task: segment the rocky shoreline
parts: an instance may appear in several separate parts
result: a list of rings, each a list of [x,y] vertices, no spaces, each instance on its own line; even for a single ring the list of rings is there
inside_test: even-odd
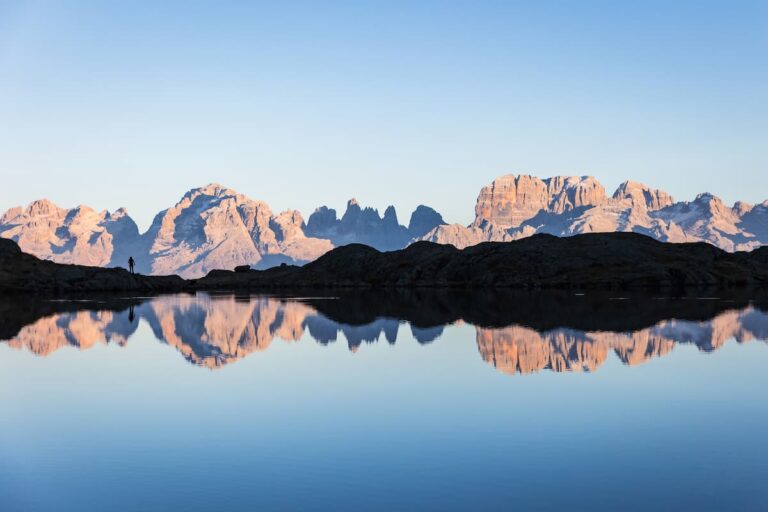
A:
[[[58,264],[23,253],[14,242],[0,238],[0,291],[23,293],[115,292],[154,293],[205,290],[282,290],[308,288],[406,288],[633,289],[766,287],[768,283],[768,246],[749,252],[730,253],[704,243],[686,244],[661,243],[643,235],[629,233],[601,233],[562,238],[546,235],[537,235],[515,242],[483,243],[460,250],[452,246],[420,241],[400,251],[384,252],[359,244],[340,247],[302,267],[286,265],[265,270],[214,270],[201,279],[187,280],[177,276],[154,276],[134,275],[123,269]]]
[[[180,291],[188,287],[190,283],[177,276],[145,276],[131,273],[121,268],[108,268],[77,265],[60,264],[38,258],[22,252],[15,242],[5,239],[0,239],[0,293],[44,293],[48,294],[82,292],[90,293],[105,292],[151,292],[156,293]]]
[[[703,287],[762,287],[768,284],[768,247],[749,252],[729,253],[706,243],[682,244],[663,243],[642,235],[631,233],[600,233],[561,238],[549,235],[537,235],[513,242],[486,242],[460,250],[448,245],[418,242],[402,250],[384,253],[363,245],[351,245],[338,248],[302,267],[284,267],[241,273],[214,270],[194,283],[197,288],[235,288],[348,287],[394,288],[428,287],[487,288],[641,289]]]

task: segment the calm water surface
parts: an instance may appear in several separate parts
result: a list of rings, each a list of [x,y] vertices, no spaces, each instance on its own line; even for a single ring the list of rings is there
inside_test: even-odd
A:
[[[1,511],[484,510],[766,510],[768,471],[768,309],[752,299],[582,296],[424,296],[277,297],[210,295],[76,301],[1,301],[0,306],[0,507]]]

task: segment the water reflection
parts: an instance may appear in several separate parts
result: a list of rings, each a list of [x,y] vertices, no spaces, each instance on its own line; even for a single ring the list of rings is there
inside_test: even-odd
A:
[[[83,301],[13,301],[0,303],[1,339],[11,347],[45,357],[67,346],[85,350],[101,343],[125,345],[143,320],[158,340],[172,347],[192,364],[213,369],[228,365],[253,353],[266,350],[276,339],[295,343],[307,334],[319,344],[334,343],[343,337],[351,351],[357,351],[363,344],[376,342],[397,343],[399,330],[406,327],[417,342],[425,345],[439,340],[445,327],[462,321],[473,325],[479,356],[499,371],[510,374],[544,371],[595,371],[613,354],[626,365],[635,365],[667,354],[678,344],[692,344],[706,352],[717,350],[732,338],[741,343],[768,339],[768,316],[762,302],[740,297],[727,297],[718,299],[638,297],[621,298],[606,296],[492,294],[424,293],[416,294],[355,294],[338,297],[304,297],[282,298],[259,296],[174,295],[142,299],[106,299]]]
[[[626,366],[640,364],[652,358],[666,355],[678,344],[694,344],[699,350],[710,352],[719,349],[731,338],[742,344],[754,339],[765,341],[768,337],[768,316],[765,312],[749,307],[742,310],[724,312],[707,321],[664,320],[651,327],[631,332],[585,331],[562,329],[540,332],[533,329],[517,326],[495,329],[477,328],[477,345],[483,359],[505,373],[530,373],[546,369],[559,372],[568,371],[595,371],[604,363],[612,351]]]

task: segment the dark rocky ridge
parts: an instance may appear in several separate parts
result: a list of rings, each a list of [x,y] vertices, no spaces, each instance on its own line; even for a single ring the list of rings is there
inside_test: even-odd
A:
[[[457,287],[480,288],[506,287],[521,288],[639,288],[765,286],[768,282],[768,247],[749,252],[729,253],[706,243],[680,244],[661,243],[643,235],[628,233],[601,233],[562,238],[549,235],[539,235],[513,242],[487,242],[460,250],[452,246],[423,242],[416,243],[402,250],[383,253],[366,246],[354,244],[338,248],[303,267],[285,267],[239,274],[233,280],[233,272],[215,270],[196,282],[196,286],[205,288],[250,287],[256,288],[283,287]]]
[[[10,240],[0,238],[0,291],[7,292],[35,293],[40,292],[50,293],[67,292],[159,292],[183,290],[189,284],[178,276],[153,276],[133,275],[123,268],[108,268],[61,264],[39,259],[21,251],[16,243]]]
[[[363,245],[353,244],[335,249],[313,262],[301,267],[287,265],[262,271],[245,271],[214,270],[202,279],[184,280],[176,276],[148,276],[132,275],[125,270],[57,264],[22,253],[13,241],[0,240],[0,290],[22,292],[169,291],[200,290],[254,290],[351,287],[360,288],[415,288],[419,287],[498,288],[641,289],[701,287],[765,287],[768,283],[768,247],[749,252],[728,253],[706,243],[684,244],[661,243],[645,236],[631,233],[601,233],[562,238],[549,235],[539,235],[513,242],[487,242],[461,250],[451,246],[421,241],[399,251],[383,252]]]

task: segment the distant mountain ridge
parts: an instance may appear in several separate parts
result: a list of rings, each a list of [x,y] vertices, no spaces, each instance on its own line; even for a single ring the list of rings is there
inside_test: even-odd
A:
[[[324,206],[317,209],[309,218],[305,231],[308,236],[330,240],[335,247],[352,243],[361,243],[384,251],[401,249],[412,241],[422,237],[438,226],[445,224],[441,215],[431,208],[421,205],[412,213],[408,227],[399,224],[397,214],[393,206],[389,206],[385,211],[384,216],[380,217],[377,210],[369,207],[361,208],[355,199],[351,199],[347,204],[346,210],[342,217],[338,218],[335,210]]]
[[[230,269],[240,265],[249,265],[255,268],[266,268],[284,263],[302,264],[315,259],[338,245],[360,241],[383,250],[400,248],[442,223],[442,217],[430,208],[421,206],[414,213],[409,227],[399,225],[393,206],[387,209],[383,218],[372,208],[362,208],[352,199],[343,217],[337,220],[335,210],[321,206],[310,218],[310,225],[306,225],[300,211],[288,210],[275,214],[265,202],[253,199],[216,183],[188,191],[176,205],[157,214],[148,230],[142,233],[123,207],[112,213],[107,211],[97,212],[84,205],[71,209],[64,209],[45,199],[33,202],[25,208],[10,208],[0,219],[0,236],[16,241],[22,250],[40,258],[62,263],[98,266],[126,266],[129,256],[135,257],[138,272],[156,275],[177,274],[187,278],[201,277],[214,269]]]
[[[610,197],[596,177],[560,176],[543,179],[528,175],[505,175],[482,188],[476,200],[474,221],[469,225],[447,224],[436,210],[421,204],[411,215],[408,225],[401,225],[394,207],[390,206],[382,214],[351,199],[341,217],[327,205],[317,208],[305,222],[300,212],[291,209],[276,214],[265,204],[216,183],[188,191],[177,204],[157,214],[147,232],[141,233],[125,209],[98,212],[84,205],[66,210],[45,199],[7,210],[0,218],[0,236],[16,241],[23,251],[54,262],[102,266],[125,266],[129,255],[136,259],[138,272],[150,274],[178,274],[189,279],[199,277],[214,269],[231,269],[242,264],[264,269],[283,263],[304,264],[339,246],[357,242],[385,251],[400,249],[420,239],[464,248],[485,241],[512,241],[540,233],[567,236],[583,233],[620,231],[641,233],[666,242],[707,242],[728,251],[750,250],[768,244],[768,201],[753,206],[740,201],[729,207],[713,194],[700,194],[691,202],[676,202],[669,193],[632,181],[623,182]]]
[[[32,202],[25,208],[17,207],[9,209],[0,219],[0,236],[15,240],[24,251],[42,258],[62,263],[98,266],[113,266],[125,263],[131,250],[133,241],[139,237],[138,227],[123,208],[111,213],[107,211],[98,212],[87,206],[81,205],[71,209],[60,208],[49,200],[43,199]]]
[[[560,176],[544,179],[528,175],[508,175],[498,178],[481,190],[476,203],[474,222],[468,226],[454,224],[439,226],[423,237],[424,240],[451,244],[461,248],[485,241],[512,241],[540,233],[562,236],[598,232],[634,232],[647,235],[665,242],[706,242],[731,252],[755,249],[768,243],[768,201],[754,206],[739,201],[729,208],[717,197],[709,193],[699,194],[692,202],[677,202],[667,193],[630,180],[622,183],[612,196],[608,196],[603,186],[593,177]]]

